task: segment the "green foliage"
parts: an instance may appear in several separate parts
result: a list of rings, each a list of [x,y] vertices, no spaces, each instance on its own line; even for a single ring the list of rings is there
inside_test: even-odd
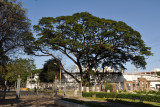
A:
[[[90,82],[89,82],[88,78],[83,78],[82,82],[82,86],[90,86]]]
[[[32,34],[30,29],[30,25],[31,25],[28,18],[26,16],[26,11],[22,6],[20,2],[18,3],[14,0],[16,2],[14,2],[10,0],[1,0],[0,3],[0,11],[1,9],[0,16],[0,26],[1,30],[0,37],[0,59],[3,63],[5,61],[4,57],[6,57],[10,54],[12,54],[14,49],[21,46],[26,46],[30,44],[30,40],[33,40]],[[16,54],[18,51],[19,50],[16,50]]]
[[[38,38],[36,42],[35,41],[35,46],[33,52],[37,53],[37,50],[45,54],[49,55],[55,58],[54,52],[60,52],[65,55],[76,64],[79,68],[81,75],[81,79],[83,79],[83,75],[82,68],[83,67],[87,68],[87,74],[89,79],[92,69],[101,66],[107,66],[112,68],[116,70],[125,69],[126,62],[136,63],[137,67],[144,68],[146,64],[145,57],[152,55],[150,47],[147,47],[141,37],[140,32],[136,31],[129,26],[125,23],[121,21],[117,21],[101,18],[94,16],[87,12],[82,12],[80,13],[76,13],[71,16],[62,16],[54,18],[52,17],[44,17],[40,19],[39,24],[34,26],[34,30],[38,32]]]
[[[59,79],[60,73],[60,66],[58,62],[54,59],[49,59],[51,60],[46,61],[46,63],[45,63],[43,68],[42,71],[39,76],[40,76],[40,81],[45,82],[53,82],[55,78],[56,75],[58,80]]]
[[[109,90],[112,91],[113,89],[112,84],[108,83],[106,83],[105,85],[105,89],[106,93],[108,89]]]
[[[22,7],[21,3],[16,1],[17,0],[0,0],[0,66],[3,66],[0,68],[3,68],[3,73],[0,69],[0,81],[4,81],[5,80],[5,76],[7,72],[6,65],[7,67],[7,64],[10,60],[10,55],[15,56],[28,46],[31,44],[34,39],[32,35],[31,28],[30,30],[31,25],[29,20],[26,16],[26,10]]]
[[[42,71],[42,69],[35,69],[33,70],[29,73],[36,74],[43,72]]]
[[[145,101],[157,102],[160,103],[160,96],[158,95],[150,95],[138,94],[124,93],[119,93],[121,94],[110,92],[112,93],[100,92],[88,92],[90,93],[86,92],[84,92],[82,93],[83,97],[92,97],[92,95],[96,95],[97,98],[119,98],[132,99],[136,97],[137,98],[143,99]]]
[[[144,90],[146,91],[133,91],[136,92],[138,94],[147,94],[145,95],[149,94],[156,95],[160,95],[160,91],[156,91],[152,90],[148,91]]]
[[[160,72],[157,72],[157,75],[160,76]]]
[[[5,66],[0,65],[0,85],[2,85],[3,84],[4,86],[4,81],[6,80],[4,80],[6,73],[6,69],[4,68]]]
[[[96,95],[97,98],[116,98],[117,97],[117,93],[112,92],[108,93],[104,92],[83,92],[82,95],[84,97],[92,97],[92,95]]]
[[[27,59],[23,59],[19,58],[21,59],[17,59],[12,62],[11,61],[8,65],[7,63],[7,74],[5,76],[5,80],[8,80],[9,83],[13,85],[17,79],[18,75],[21,75],[22,81],[23,82],[25,82],[27,78],[30,73],[29,73],[30,71],[35,69],[35,66],[33,60]]]

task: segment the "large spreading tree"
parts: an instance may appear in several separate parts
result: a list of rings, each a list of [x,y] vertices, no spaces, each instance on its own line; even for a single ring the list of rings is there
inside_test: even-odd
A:
[[[145,57],[152,55],[150,48],[145,45],[144,41],[143,41],[139,32],[133,29],[125,23],[121,21],[117,21],[101,18],[94,16],[87,12],[82,12],[80,13],[76,13],[71,16],[62,16],[54,18],[52,17],[44,17],[40,19],[39,24],[34,26],[34,30],[38,32],[38,36],[34,46],[31,48],[35,50],[28,49],[28,53],[29,52],[36,55],[45,56],[52,56],[55,60],[59,61],[62,70],[70,75],[79,83],[83,78],[84,73],[82,69],[83,67],[86,68],[85,74],[86,73],[88,80],[91,74],[93,68],[95,68],[99,66],[103,67],[107,66],[117,70],[126,69],[124,65],[128,62],[135,63],[137,67],[144,68],[146,64]],[[70,73],[65,69],[62,62],[56,57],[55,52],[60,52],[74,62],[78,66],[81,76],[81,80],[79,80]]]
[[[0,0],[0,69],[0,77],[2,80],[0,81],[3,81],[6,74],[6,70],[5,66],[10,58],[14,56],[17,56],[17,54],[20,50],[20,46],[22,50],[23,49],[29,45],[32,41],[34,39],[33,37],[30,29],[31,25],[29,20],[26,16],[26,10],[23,8],[22,7],[21,3],[16,1],[17,0]]]

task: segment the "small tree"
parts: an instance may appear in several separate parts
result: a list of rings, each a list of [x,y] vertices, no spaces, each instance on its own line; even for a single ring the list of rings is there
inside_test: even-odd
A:
[[[158,74],[156,75],[160,76],[160,71],[156,73]]]
[[[6,75],[5,76],[5,80],[7,80],[10,85],[15,85],[13,84],[17,81],[18,75],[21,75],[21,78],[23,83],[26,82],[28,75],[29,77],[30,72],[36,68],[34,63],[33,60],[27,59],[23,59],[19,58],[21,59],[17,59],[13,61],[8,64],[7,65],[7,71],[8,71]]]
[[[53,82],[55,78],[56,75],[58,80],[59,79],[60,73],[60,66],[58,62],[54,59],[49,59],[51,60],[46,61],[46,63],[45,63],[43,68],[42,71],[39,76],[40,76],[40,81],[43,82]]]
[[[105,83],[105,89],[106,93],[108,90],[112,91],[113,89],[113,87],[111,83]]]

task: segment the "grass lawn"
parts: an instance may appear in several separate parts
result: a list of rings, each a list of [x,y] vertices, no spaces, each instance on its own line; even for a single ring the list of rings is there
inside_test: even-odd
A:
[[[63,98],[61,99],[69,102],[70,102],[79,104],[93,107],[109,107],[111,106],[106,106],[106,104],[104,103],[102,103],[94,101],[85,101],[73,99],[67,98]]]
[[[99,98],[86,97],[86,98],[92,100],[90,101],[76,100],[77,99],[67,98],[62,98],[62,100],[63,100],[75,103],[84,105],[94,107],[110,107],[108,106],[107,106],[107,102],[113,103],[117,103],[129,105],[133,105],[139,107],[160,107],[160,103],[152,102],[145,101],[141,102],[138,100],[132,101],[134,100],[128,99],[113,99]]]
[[[154,102],[145,101],[141,102],[138,100],[132,101],[134,100],[121,98],[116,99],[112,99],[111,97],[110,99],[104,98],[98,98],[86,97],[87,99],[91,99],[99,101],[104,101],[113,102],[125,104],[132,105],[134,105],[142,107],[160,107],[160,103]]]

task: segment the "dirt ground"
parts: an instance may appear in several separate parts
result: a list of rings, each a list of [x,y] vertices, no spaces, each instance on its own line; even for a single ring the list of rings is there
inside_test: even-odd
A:
[[[54,99],[56,98],[49,96],[21,96],[21,97],[20,99],[16,99],[15,96],[7,96],[5,100],[0,100],[0,107],[60,107],[55,105],[54,104]]]
[[[61,107],[56,105],[55,106],[54,101],[57,99],[59,99],[63,97],[64,99],[64,96],[62,95],[58,95],[57,97],[53,97],[53,95],[49,94],[41,95],[39,94],[38,96],[36,95],[22,96],[18,99],[16,99],[16,95],[15,92],[8,92],[6,95],[6,96],[5,100],[0,99],[0,107]],[[93,100],[81,97],[66,96],[65,98],[69,98],[85,101],[90,101],[98,103],[104,103],[108,106],[115,107],[134,107],[136,106],[131,106],[122,104],[114,103],[109,103],[105,101],[98,101],[94,100],[96,101]],[[0,97],[2,97],[2,95],[4,94],[0,93]]]

